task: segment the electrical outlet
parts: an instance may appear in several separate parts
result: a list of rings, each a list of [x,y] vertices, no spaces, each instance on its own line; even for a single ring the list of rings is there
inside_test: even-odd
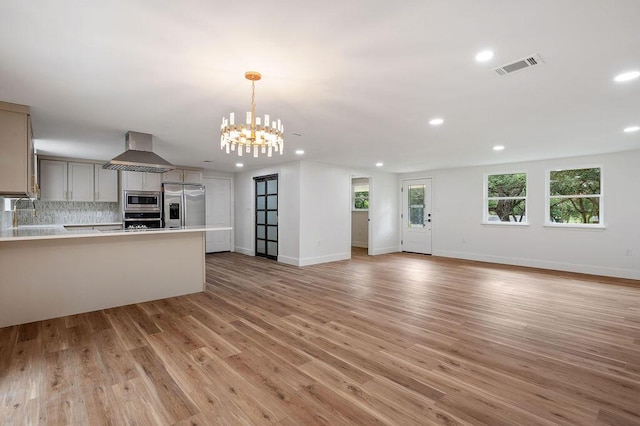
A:
[[[625,252],[625,256],[632,256],[632,249],[627,249]]]

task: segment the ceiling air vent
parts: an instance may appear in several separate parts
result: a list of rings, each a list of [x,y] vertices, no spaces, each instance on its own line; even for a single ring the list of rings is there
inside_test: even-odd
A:
[[[502,66],[494,69],[499,75],[504,75],[508,74],[524,69],[534,66],[542,64],[543,62],[539,55],[534,54],[524,58]]]

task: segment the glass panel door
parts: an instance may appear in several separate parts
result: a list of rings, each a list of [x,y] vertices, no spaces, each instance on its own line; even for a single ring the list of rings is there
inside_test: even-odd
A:
[[[254,178],[255,184],[255,255],[277,260],[278,250],[278,175],[268,175]]]
[[[403,180],[402,193],[403,204],[402,221],[403,222],[401,243],[403,251],[427,254],[431,254],[432,209],[431,198],[432,183],[430,178],[425,179],[419,179]]]

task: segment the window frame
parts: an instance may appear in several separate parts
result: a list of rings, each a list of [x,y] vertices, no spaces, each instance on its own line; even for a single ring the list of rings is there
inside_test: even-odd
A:
[[[552,228],[571,228],[594,229],[602,229],[606,228],[604,220],[605,217],[604,212],[604,167],[600,164],[588,164],[586,165],[581,165],[551,168],[546,170],[545,177],[545,215],[544,226]],[[559,171],[592,169],[597,168],[600,170],[600,194],[564,196],[551,196],[550,191],[550,172]],[[550,202],[551,198],[592,198],[599,197],[599,223],[559,223],[551,221]]]
[[[352,183],[351,190],[351,205],[352,211],[368,211],[370,208],[357,208],[355,204],[357,199],[362,199],[367,201],[367,205],[371,204],[370,203],[371,191],[371,185],[370,181],[365,184],[363,183]],[[364,197],[356,197],[356,187],[365,185],[367,186],[367,194],[366,198]]]
[[[483,182],[483,216],[482,225],[508,226],[529,226],[528,204],[529,186],[528,182],[529,174],[527,170],[512,170],[509,171],[485,172]],[[519,197],[489,197],[488,192],[488,186],[489,176],[500,175],[509,175],[512,174],[525,174],[525,196]],[[489,200],[499,200],[501,199],[523,199],[525,202],[525,206],[524,213],[525,221],[521,222],[517,222],[489,221]]]

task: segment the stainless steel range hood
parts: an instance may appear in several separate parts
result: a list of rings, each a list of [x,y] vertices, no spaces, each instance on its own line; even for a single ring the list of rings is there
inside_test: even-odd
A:
[[[162,173],[174,169],[174,166],[152,151],[152,135],[150,134],[129,131],[126,133],[125,152],[115,157],[107,163],[103,165],[103,169],[143,172]]]

